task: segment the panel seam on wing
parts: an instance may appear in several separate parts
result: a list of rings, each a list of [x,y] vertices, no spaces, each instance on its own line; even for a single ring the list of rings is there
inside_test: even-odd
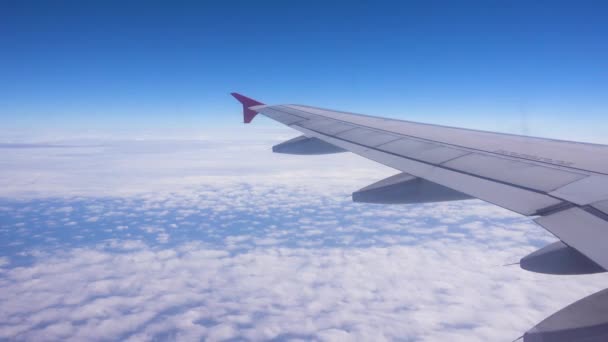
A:
[[[286,109],[297,111],[318,117],[326,119],[334,120],[338,122],[354,125],[361,127],[391,134],[396,134],[405,138],[409,138],[432,143],[441,144],[459,149],[469,150],[500,157],[505,159],[519,161],[524,160],[530,162],[534,165],[542,164],[558,170],[568,171],[567,170],[587,173],[587,177],[591,173],[601,175],[608,175],[603,173],[568,166],[564,166],[527,158],[520,157],[516,158],[503,154],[485,150],[437,141],[401,133],[397,132],[389,131],[385,129],[374,127],[370,127],[355,123],[350,122],[335,118],[328,117],[321,115],[290,107]],[[509,134],[503,133],[479,131],[484,133]],[[340,112],[345,114],[356,115],[355,113]],[[365,116],[371,118],[380,119],[380,118],[372,116]],[[446,128],[461,129],[465,128],[448,127]],[[427,124],[433,126],[439,126],[437,125]],[[549,141],[553,139],[545,139]],[[279,107],[286,107],[281,105]],[[418,124],[417,122],[410,122]]]
[[[452,168],[446,167],[440,164],[435,164],[422,160],[410,157],[405,156],[392,152],[379,149],[375,147],[370,146],[359,143],[346,140],[336,136],[329,136],[322,132],[312,129],[305,127],[300,126],[301,128],[309,130],[318,134],[324,136],[350,143],[357,145],[364,148],[371,149],[381,153],[384,153],[413,161],[425,164],[430,166],[437,167],[454,172],[482,179],[493,182],[518,188],[524,190],[544,195],[562,201],[566,201],[562,199],[551,195],[542,191],[535,189],[499,180],[456,169]]]

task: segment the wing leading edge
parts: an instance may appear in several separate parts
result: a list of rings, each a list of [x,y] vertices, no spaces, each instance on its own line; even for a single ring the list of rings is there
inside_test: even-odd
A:
[[[608,251],[603,247],[608,238],[608,146],[472,130],[383,118],[299,105],[266,105],[238,94],[232,95],[242,103],[246,122],[250,122],[253,117],[250,112],[262,114],[303,133],[301,140],[312,139],[336,147],[338,151],[346,150],[401,171],[405,181],[395,182],[396,176],[372,185],[381,184],[382,191],[374,190],[374,200],[382,203],[382,196],[393,196],[383,203],[397,203],[394,196],[406,198],[400,203],[416,203],[440,194],[452,194],[453,199],[478,198],[526,216],[536,216],[535,221],[564,242],[558,253],[550,247],[526,257],[526,263],[535,265],[531,270],[556,274],[556,264],[566,262],[569,256],[577,259],[570,262],[569,274],[584,273],[583,268],[572,270],[578,264],[586,270],[608,270]],[[523,340],[530,340],[543,335],[537,331]],[[428,193],[421,193],[416,201],[416,191],[427,189]],[[422,188],[412,184],[429,184]],[[386,187],[394,183],[394,190]],[[535,258],[542,258],[542,262],[535,262]],[[395,195],[405,191],[408,195]],[[588,306],[579,305],[573,307],[584,308]],[[543,270],[545,264],[552,265]]]

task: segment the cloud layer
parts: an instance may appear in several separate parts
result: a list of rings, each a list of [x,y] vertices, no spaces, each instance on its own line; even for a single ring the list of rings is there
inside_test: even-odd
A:
[[[508,340],[550,312],[584,294],[589,294],[600,288],[606,277],[588,277],[582,287],[581,279],[547,279],[498,266],[504,256],[516,252],[511,249],[497,253],[469,244],[430,241],[414,246],[402,246],[355,248],[299,248],[259,247],[235,254],[198,243],[185,244],[174,248],[153,248],[138,241],[123,241],[96,248],[80,248],[42,258],[32,266],[3,271],[1,300],[2,308],[0,337],[28,340],[56,340],[175,339],[179,340],[244,338],[250,340],[289,339],[293,338],[325,340],[455,340],[469,341]]]
[[[223,142],[105,142],[102,147],[79,147],[75,149],[13,149],[2,152],[13,181],[4,179],[0,213],[0,339],[23,340],[268,340],[310,340],[501,341],[514,339],[542,319],[570,302],[603,288],[607,276],[560,277],[533,274],[507,264],[555,239],[528,219],[479,201],[400,206],[352,204],[349,192],[393,173],[349,155],[310,158],[272,155],[263,144],[239,145]]]

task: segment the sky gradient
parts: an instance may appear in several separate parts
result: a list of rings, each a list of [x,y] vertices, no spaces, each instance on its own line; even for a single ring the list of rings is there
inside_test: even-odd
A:
[[[107,131],[199,127],[239,125],[238,107],[228,93],[236,90],[267,103],[297,103],[430,122],[518,133],[598,141],[606,130],[608,79],[607,8],[606,2],[533,2],[520,1],[440,2],[277,2],[272,1],[196,2],[152,2],[4,1],[0,3],[0,44],[5,47],[0,58],[0,124],[10,131],[97,130]]]

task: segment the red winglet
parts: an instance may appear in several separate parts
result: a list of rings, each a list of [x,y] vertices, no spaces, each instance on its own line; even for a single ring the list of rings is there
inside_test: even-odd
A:
[[[250,107],[260,105],[265,105],[262,103],[257,101],[237,93],[231,93],[231,95],[239,101],[243,106],[243,115],[244,123],[250,123],[253,119],[258,113],[255,111],[249,108]]]

